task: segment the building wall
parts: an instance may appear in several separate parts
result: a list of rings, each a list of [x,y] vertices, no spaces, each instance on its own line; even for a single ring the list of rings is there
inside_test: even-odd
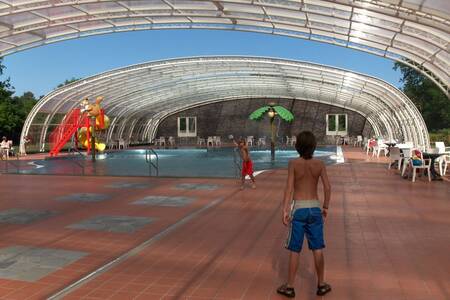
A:
[[[304,130],[314,131],[319,143],[329,143],[332,139],[326,137],[326,114],[333,113],[344,113],[348,115],[348,131],[350,136],[362,135],[363,131],[367,134],[372,130],[371,126],[362,115],[346,109],[325,104],[299,100],[276,100],[247,99],[243,100],[226,101],[194,108],[183,111],[170,116],[161,123],[158,129],[156,137],[163,136],[177,136],[177,117],[197,117],[197,136],[204,137],[217,135],[226,140],[230,134],[236,137],[253,135],[255,137],[259,137],[263,136],[270,137],[270,127],[268,118],[265,118],[260,121],[253,121],[249,119],[250,113],[262,106],[266,105],[270,102],[275,102],[290,110],[294,115],[294,121],[290,123],[276,120],[277,134],[280,140],[287,135],[290,136],[295,135]]]

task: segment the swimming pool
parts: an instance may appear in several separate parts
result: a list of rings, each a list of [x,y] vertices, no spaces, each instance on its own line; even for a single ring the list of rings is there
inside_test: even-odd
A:
[[[13,162],[15,167],[10,166],[8,173],[32,174],[56,174],[79,175],[126,176],[149,176],[149,166],[146,160],[146,149],[131,149],[104,153],[97,156],[97,161],[93,164],[88,157],[76,156],[68,156],[42,160]],[[159,176],[182,177],[237,177],[236,159],[239,164],[239,158],[233,148],[209,149],[155,149],[159,162]],[[270,150],[251,150],[250,154],[254,164],[254,172],[277,168],[286,168],[289,160],[298,157],[298,153],[294,150],[276,150],[276,161],[270,162]],[[328,147],[321,147],[316,150],[314,155],[328,164],[334,164],[339,162],[339,148],[332,146]],[[153,168],[152,175],[156,173]],[[152,155],[153,161],[156,157]]]

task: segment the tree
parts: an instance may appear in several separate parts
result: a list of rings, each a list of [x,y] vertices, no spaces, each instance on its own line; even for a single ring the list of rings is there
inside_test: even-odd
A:
[[[270,119],[271,131],[271,160],[274,161],[275,159],[275,135],[274,120],[277,115],[284,121],[290,122],[295,118],[290,111],[283,107],[274,103],[269,103],[269,105],[260,108],[251,113],[249,119],[258,121],[262,119],[266,112]]]
[[[411,67],[408,66],[397,61],[394,65],[394,71],[399,69],[402,74],[401,81],[404,85],[402,89],[405,94],[411,99],[421,113],[424,119],[429,131],[437,131],[441,129],[450,128],[450,100],[434,82]]]
[[[73,77],[69,79],[67,79],[62,83],[57,85],[57,88],[59,88],[71,83],[72,83],[81,79],[82,78],[77,78]]]
[[[17,127],[17,119],[15,113],[14,115],[14,110],[11,96],[13,95],[14,91],[10,83],[10,79],[8,78],[5,80],[0,80],[0,132],[2,136],[9,136],[13,132],[13,128]],[[5,67],[2,63],[2,59],[0,59],[0,75],[3,75]]]
[[[1,136],[7,136],[8,139],[11,139],[18,143],[21,131],[25,120],[28,114],[37,101],[31,92],[27,92],[20,96],[13,96],[14,90],[10,83],[10,79],[8,78],[5,80],[0,80],[0,132]],[[0,58],[0,75],[2,75],[5,68]]]

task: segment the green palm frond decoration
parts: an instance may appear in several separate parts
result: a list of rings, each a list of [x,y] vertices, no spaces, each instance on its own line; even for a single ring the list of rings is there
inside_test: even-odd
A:
[[[281,106],[277,105],[278,106],[274,106],[274,109],[280,117],[284,120],[288,122],[290,122],[294,120],[294,116],[293,115],[290,111],[285,108]]]
[[[265,106],[260,108],[259,108],[250,114],[249,118],[252,120],[259,120],[263,117],[264,113],[268,111],[270,108],[270,106]]]

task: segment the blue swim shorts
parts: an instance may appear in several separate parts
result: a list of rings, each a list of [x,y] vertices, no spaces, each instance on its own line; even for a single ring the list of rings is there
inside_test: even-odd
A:
[[[323,220],[321,210],[319,207],[312,207],[310,208],[299,208],[294,210],[289,228],[288,236],[285,247],[291,251],[300,252],[303,244],[304,234],[307,238],[308,244],[310,250],[317,250],[325,247],[323,235]]]

